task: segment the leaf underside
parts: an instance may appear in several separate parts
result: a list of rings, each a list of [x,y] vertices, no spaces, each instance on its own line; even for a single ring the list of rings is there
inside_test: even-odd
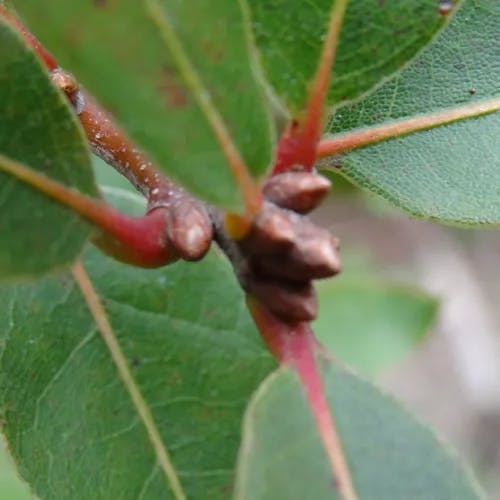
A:
[[[500,132],[500,112],[491,115],[475,118],[385,142],[349,153],[340,159],[342,166],[340,173],[355,183],[377,194],[414,215],[447,223],[472,225],[500,223],[500,143],[497,139]],[[332,117],[329,132],[336,132],[374,125],[416,115],[429,113],[500,96],[500,54],[498,40],[498,28],[500,20],[500,7],[496,0],[465,0],[449,26],[406,68],[376,91],[356,105],[342,108]]]
[[[96,195],[89,153],[83,135],[64,97],[58,93],[51,83],[50,78],[35,56],[16,32],[0,18],[0,155],[20,162],[61,182],[88,194]],[[0,172],[0,233],[2,243],[0,247],[0,278],[23,278],[35,276],[72,262],[81,251],[90,229],[77,215],[5,173]]]

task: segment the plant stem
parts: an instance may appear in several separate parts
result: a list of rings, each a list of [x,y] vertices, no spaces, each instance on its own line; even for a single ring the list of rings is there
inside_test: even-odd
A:
[[[171,199],[184,191],[168,179],[147,157],[143,152],[139,150],[129,138],[116,124],[112,119],[85,90],[80,89],[78,98],[82,103],[81,108],[77,110],[78,116],[94,153],[126,177],[148,200],[148,208],[152,209],[162,206],[169,206]]]
[[[402,136],[416,132],[434,128],[469,118],[477,117],[495,112],[500,110],[500,97],[478,102],[434,113],[372,127],[339,134],[321,140],[317,149],[317,158],[322,158]]]
[[[288,125],[279,142],[276,162],[273,168],[273,174],[284,172],[298,167],[309,172],[313,167],[316,157],[316,147],[322,131],[323,123],[324,106],[328,91],[331,74],[333,70],[340,33],[345,13],[349,0],[335,0],[330,17],[327,34],[316,73],[310,85],[308,101],[306,106],[302,113]]]
[[[15,26],[23,37],[29,46],[31,46],[50,71],[57,67],[57,62],[51,53],[46,49],[42,45],[12,13],[4,7],[0,5],[0,16],[7,20],[10,24]]]
[[[60,68],[55,58],[15,16],[6,9],[0,6],[0,16],[17,28],[27,43],[40,58],[50,72],[53,82],[60,90],[64,92],[73,105],[94,153],[126,177],[148,200],[149,210],[162,206],[168,207],[173,197],[186,196],[185,192],[168,179],[147,157],[118,126],[111,117],[78,83],[74,76]]]
[[[173,494],[176,500],[183,500],[187,498],[161,435],[157,427],[150,409],[141,392],[131,372],[124,354],[117,339],[102,303],[82,263],[78,261],[72,268],[72,274],[79,287],[103,339],[107,346],[120,376],[136,410],[142,421],[154,450],[158,462],[162,468],[168,481]]]
[[[341,441],[336,428],[334,418],[327,400],[323,383],[318,368],[315,353],[317,346],[317,342],[309,324],[303,322],[292,325],[283,322],[273,315],[262,305],[251,296],[247,296],[247,304],[254,320],[262,336],[268,347],[282,365],[288,365],[296,371],[303,386],[323,444],[331,465],[334,480],[342,500],[356,500],[357,496],[349,468],[342,447]]]
[[[143,267],[158,267],[176,260],[180,257],[166,236],[166,218],[165,209],[158,209],[142,217],[131,217],[123,214],[104,202],[84,195],[56,181],[9,158],[0,155],[0,170],[9,174],[72,210],[96,226],[100,231],[94,238],[94,242],[107,253],[122,261]]]

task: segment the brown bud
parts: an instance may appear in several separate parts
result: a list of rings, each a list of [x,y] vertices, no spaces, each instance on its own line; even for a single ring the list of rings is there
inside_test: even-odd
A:
[[[247,237],[241,241],[241,247],[249,254],[260,254],[279,251],[293,246],[296,238],[296,232],[295,227],[298,216],[294,213],[285,211],[278,208],[269,203],[265,203],[263,209],[256,218],[252,229]]]
[[[331,277],[340,272],[340,260],[337,248],[338,243],[336,239],[331,236],[325,239],[321,238],[316,238],[317,243],[305,244],[300,242],[298,247],[283,255],[259,255],[251,260],[252,268],[256,270],[259,274],[263,274],[271,277],[296,281],[302,281],[320,279]]]
[[[309,172],[287,172],[272,177],[266,182],[263,188],[264,196],[270,201],[281,207],[289,209],[299,213],[308,213],[318,205],[324,198],[331,187],[331,182],[325,177]]]
[[[185,260],[192,261],[201,259],[206,253],[210,247],[213,236],[213,229],[211,220],[204,206],[194,199],[183,193],[178,198],[172,200],[170,208],[167,212],[167,216],[168,220],[167,229],[168,236],[181,258]]]
[[[247,286],[248,292],[253,295],[273,313],[284,321],[294,323],[294,322],[311,321],[316,318],[318,306],[315,290],[310,282],[300,283],[292,283],[261,278],[253,275],[248,279]]]
[[[304,271],[309,270],[310,274],[310,279],[329,277],[339,273],[341,269],[338,239],[333,236],[330,232],[324,229],[310,223],[302,225],[299,229],[297,236],[296,243],[288,255],[291,262],[295,262],[297,267]]]

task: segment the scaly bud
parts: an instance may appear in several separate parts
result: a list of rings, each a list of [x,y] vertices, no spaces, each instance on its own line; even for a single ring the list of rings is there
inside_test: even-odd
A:
[[[317,174],[308,172],[286,172],[272,177],[267,181],[263,187],[263,193],[268,200],[283,208],[289,209],[299,213],[304,214],[309,212],[319,205],[326,195],[331,187],[331,182],[326,178]]]
[[[295,227],[298,217],[295,213],[285,211],[276,207],[270,203],[265,203],[263,209],[256,218],[249,234],[241,243],[242,248],[249,254],[261,254],[270,252],[274,253],[278,250],[293,247],[296,237]]]
[[[170,240],[180,257],[189,261],[195,261],[201,259],[207,252],[210,247],[213,236],[213,228],[211,220],[207,211],[202,204],[184,192],[180,192],[171,202],[166,213],[167,221],[166,225],[168,236]]]
[[[274,314],[286,322],[291,323],[314,320],[317,315],[318,305],[315,290],[310,282],[300,283],[293,283],[262,278],[252,275],[246,284],[248,293],[254,296]]]

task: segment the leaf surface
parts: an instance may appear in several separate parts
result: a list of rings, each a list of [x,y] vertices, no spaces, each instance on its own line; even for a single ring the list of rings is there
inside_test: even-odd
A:
[[[363,500],[396,499],[470,500],[481,498],[475,483],[454,456],[440,444],[430,430],[420,424],[395,402],[364,381],[322,356],[319,361],[326,392],[336,423],[358,497]],[[280,369],[267,378],[256,393],[246,413],[242,446],[240,450],[235,499],[272,500],[279,498],[290,500],[309,498],[318,500],[338,498],[324,450],[308,407],[305,395],[295,374],[288,369]]]
[[[240,435],[240,422],[248,399],[261,380],[276,364],[266,353],[246,311],[241,294],[229,267],[220,254],[212,253],[199,264],[179,263],[154,272],[121,265],[92,248],[85,256],[86,267],[104,303],[112,325],[136,380],[149,406],[188,497],[209,499],[227,497],[232,489],[232,477]],[[150,442],[83,299],[70,274],[64,273],[31,285],[6,285],[0,288],[0,314],[2,355],[0,363],[1,403],[5,433],[22,474],[40,498],[170,498],[169,486],[157,464]],[[112,190],[113,201],[121,208],[130,207],[135,195]],[[144,207],[138,203],[131,207],[141,213]]]
[[[211,119],[216,113],[254,178],[260,178],[271,164],[272,136],[270,123],[251,56],[253,52],[245,14],[238,2],[224,0],[187,2],[154,0],[143,2],[124,0],[120,2],[98,2],[58,0],[43,4],[36,0],[23,1],[15,4],[26,18],[29,26],[54,53],[62,65],[73,72],[102,103],[113,112],[128,132],[170,176],[204,199],[233,210],[241,208],[242,196],[226,158],[202,109],[208,102],[212,108]],[[199,81],[201,88],[192,89],[193,78]]]
[[[314,325],[314,330],[318,338],[332,354],[364,373],[373,376],[405,356],[423,339],[436,318],[438,305],[436,300],[415,289],[399,285],[377,281],[349,279],[342,278],[318,284],[320,313]]]
[[[473,224],[500,224],[500,144],[497,138],[500,132],[500,113],[497,112],[384,142],[348,153],[342,160],[341,173],[357,184],[376,193],[414,215],[448,223]],[[331,120],[330,133],[375,125],[416,115],[432,113],[463,105],[500,97],[500,53],[498,39],[498,28],[500,20],[500,6],[496,0],[465,0],[449,25],[410,65],[368,97],[354,106],[339,109]]]
[[[16,32],[0,18],[0,155],[22,163],[56,180],[91,195],[96,194],[89,154],[83,135],[65,99],[53,86],[47,73]],[[72,262],[80,252],[89,234],[89,227],[75,214],[0,170],[0,235],[2,243],[0,247],[0,278],[15,278],[36,276]]]
[[[365,92],[382,79],[397,70],[425,45],[445,20],[439,14],[435,0],[358,0],[350,2],[343,25],[328,100],[330,105],[354,98]],[[315,74],[323,43],[329,16],[334,0],[313,0],[292,5],[286,0],[250,0],[249,4],[252,12],[252,24],[258,46],[262,55],[262,63],[266,74],[276,93],[293,113],[304,109],[309,83]]]
[[[0,446],[0,498],[11,500],[31,500],[32,497],[27,486],[19,477],[4,442],[3,437]]]

